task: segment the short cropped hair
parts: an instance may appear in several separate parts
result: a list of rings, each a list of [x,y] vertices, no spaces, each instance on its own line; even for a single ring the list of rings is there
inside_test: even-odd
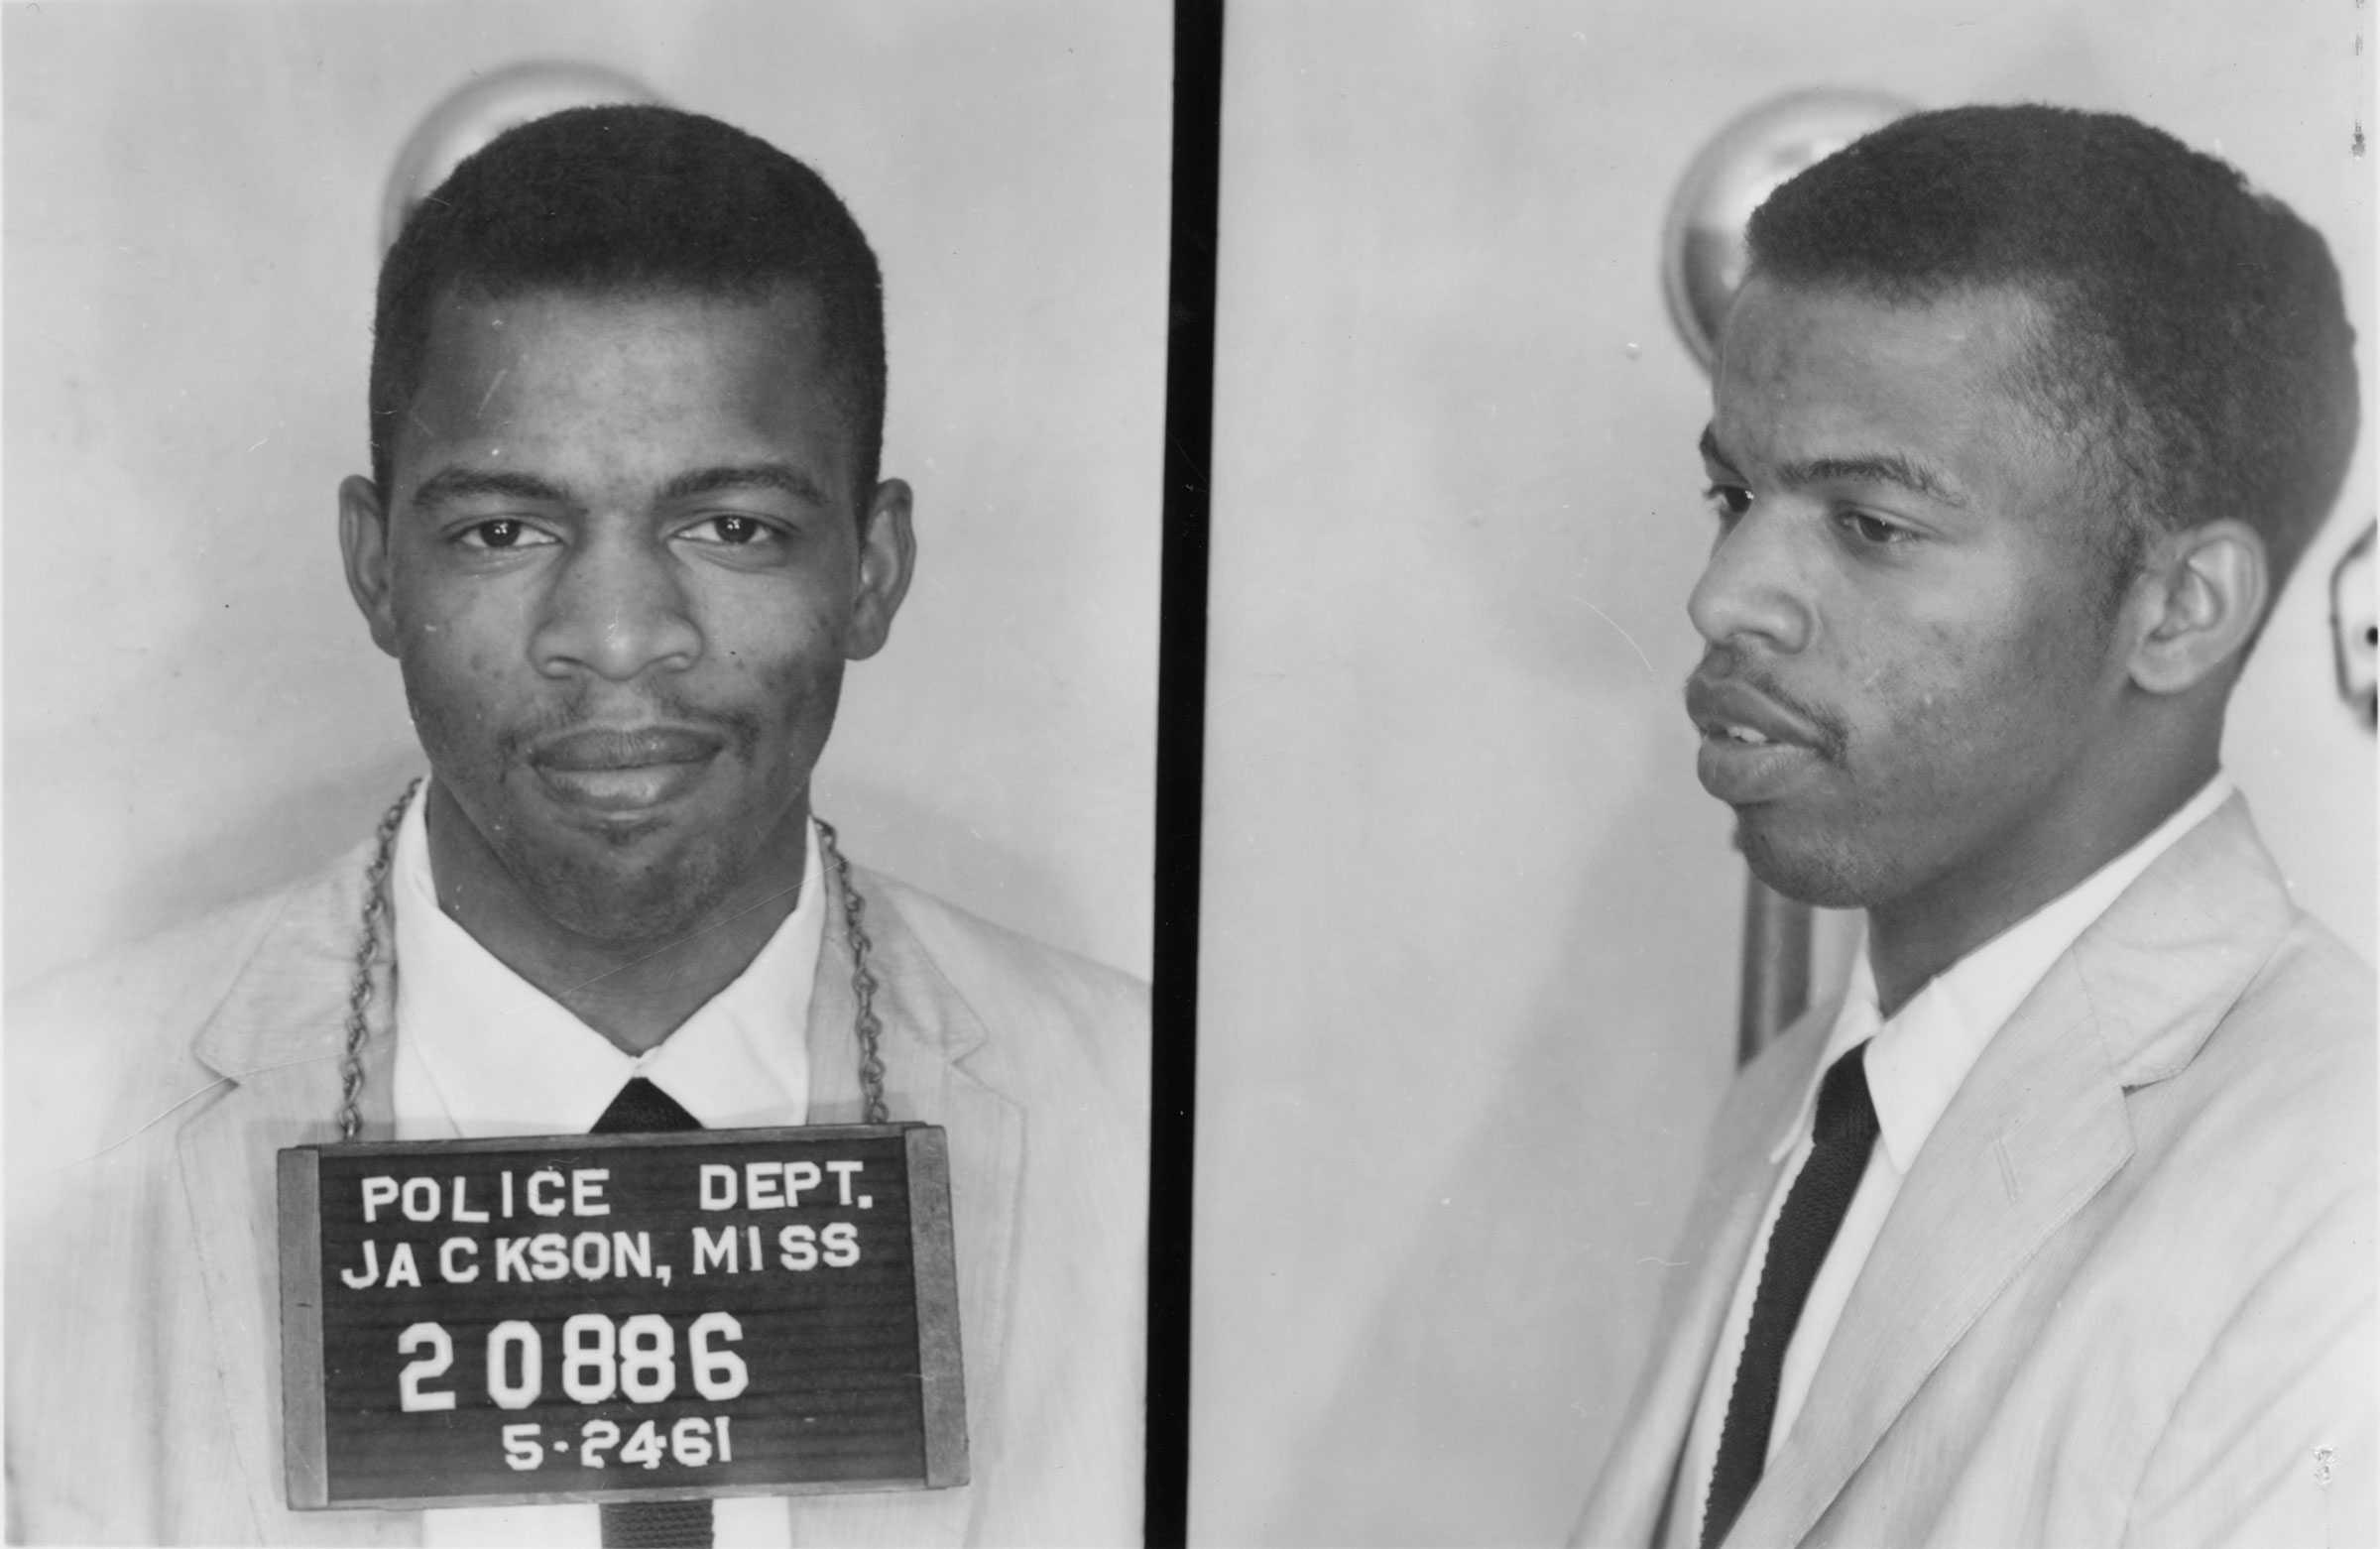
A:
[[[396,433],[421,383],[434,306],[447,294],[488,300],[538,289],[594,294],[682,290],[760,299],[780,285],[801,286],[817,298],[824,326],[826,365],[857,452],[862,508],[878,477],[886,391],[882,280],[876,257],[849,210],[815,172],[755,136],[705,116],[647,104],[567,109],[510,130],[468,158],[413,211],[381,266],[368,399],[374,479],[390,502]]]
[[[2014,104],[1912,114],[1871,133],[1782,184],[1752,216],[1749,272],[1793,285],[1840,286],[1901,305],[1983,288],[2010,288],[2032,299],[2047,321],[2018,392],[2080,455],[2092,494],[2113,504],[2121,530],[2110,535],[2128,572],[2148,535],[2237,517],[2263,536],[2277,589],[2320,529],[2343,483],[2358,424],[2358,383],[2338,277],[2322,238],[2274,197],[2255,191],[2231,166],[2122,115]]]

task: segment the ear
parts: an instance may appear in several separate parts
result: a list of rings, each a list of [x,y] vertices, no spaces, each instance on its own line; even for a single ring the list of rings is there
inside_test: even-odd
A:
[[[2247,523],[2226,519],[2159,537],[2132,593],[2142,627],[2129,663],[2131,679],[2142,689],[2157,694],[2177,694],[2237,662],[2262,624],[2269,599],[2269,574],[2263,539]]]
[[[374,482],[356,474],[342,481],[338,490],[340,541],[347,584],[378,648],[393,656],[398,654],[398,635],[394,609],[387,515]]]
[[[876,486],[860,527],[859,584],[844,655],[855,661],[875,655],[887,642],[893,618],[908,588],[916,555],[911,525],[911,490],[902,480],[886,480]]]

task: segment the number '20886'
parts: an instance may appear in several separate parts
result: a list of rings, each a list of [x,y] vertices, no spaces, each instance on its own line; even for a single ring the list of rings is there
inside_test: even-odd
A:
[[[618,1396],[637,1403],[660,1402],[674,1395],[679,1374],[676,1332],[658,1313],[639,1313],[618,1322],[599,1312],[568,1317],[561,1327],[561,1390],[580,1404],[604,1403]],[[534,1323],[507,1319],[489,1329],[484,1345],[485,1385],[489,1399],[500,1409],[521,1410],[539,1400],[544,1384],[543,1338]],[[704,1399],[727,1400],[743,1394],[750,1376],[742,1357],[721,1346],[742,1340],[740,1321],[723,1310],[696,1316],[687,1329],[686,1351],[693,1387]],[[398,1354],[416,1357],[399,1372],[400,1406],[406,1412],[452,1410],[458,1401],[455,1390],[429,1385],[447,1373],[454,1362],[454,1342],[446,1329],[436,1322],[418,1322],[405,1328],[397,1338]]]

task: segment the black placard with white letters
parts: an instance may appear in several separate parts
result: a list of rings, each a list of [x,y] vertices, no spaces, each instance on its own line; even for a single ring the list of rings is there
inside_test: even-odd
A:
[[[290,1505],[300,1508],[628,1499],[950,1486],[966,1481],[966,1441],[944,1134],[932,1126],[894,1125],[296,1147],[280,1152],[285,1427]]]

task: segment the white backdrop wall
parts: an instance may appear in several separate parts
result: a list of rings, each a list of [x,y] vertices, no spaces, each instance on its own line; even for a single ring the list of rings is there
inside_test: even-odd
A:
[[[853,670],[816,795],[855,855],[1013,926],[1143,974],[1147,971],[1169,143],[1170,21],[1161,9],[1061,0],[753,3],[233,3],[10,5],[5,14],[6,975],[12,985],[211,904],[303,872],[357,840],[418,763],[394,663],[373,650],[340,581],[332,496],[340,476],[367,469],[364,399],[381,189],[402,143],[434,102],[475,74],[534,58],[588,61],[628,71],[673,102],[744,126],[816,166],[856,211],[886,269],[892,384],[885,470],[915,485],[921,567],[887,653]]]
[[[1254,0],[1232,8],[1228,35],[1201,1006],[1193,1541],[1215,1544],[1546,1543],[1566,1531],[1618,1421],[1709,1120],[1730,1069],[1741,879],[1725,811],[1697,786],[1679,689],[1700,651],[1683,606],[1712,535],[1695,448],[1708,389],[1662,311],[1657,241],[1667,196],[1695,150],[1735,113],[1788,87],[1882,86],[1926,105],[2028,97],[2131,112],[2230,157],[2328,234],[2371,341],[2371,166],[2350,153],[2368,89],[2351,5],[2150,0],[1947,6],[1880,0],[1759,6],[1717,0],[1443,4]],[[2373,513],[2368,442],[2341,511],[2293,585],[2237,696],[2226,756],[2302,898],[2359,943],[2373,936],[2374,747],[2332,693],[2325,586],[2331,563]]]

